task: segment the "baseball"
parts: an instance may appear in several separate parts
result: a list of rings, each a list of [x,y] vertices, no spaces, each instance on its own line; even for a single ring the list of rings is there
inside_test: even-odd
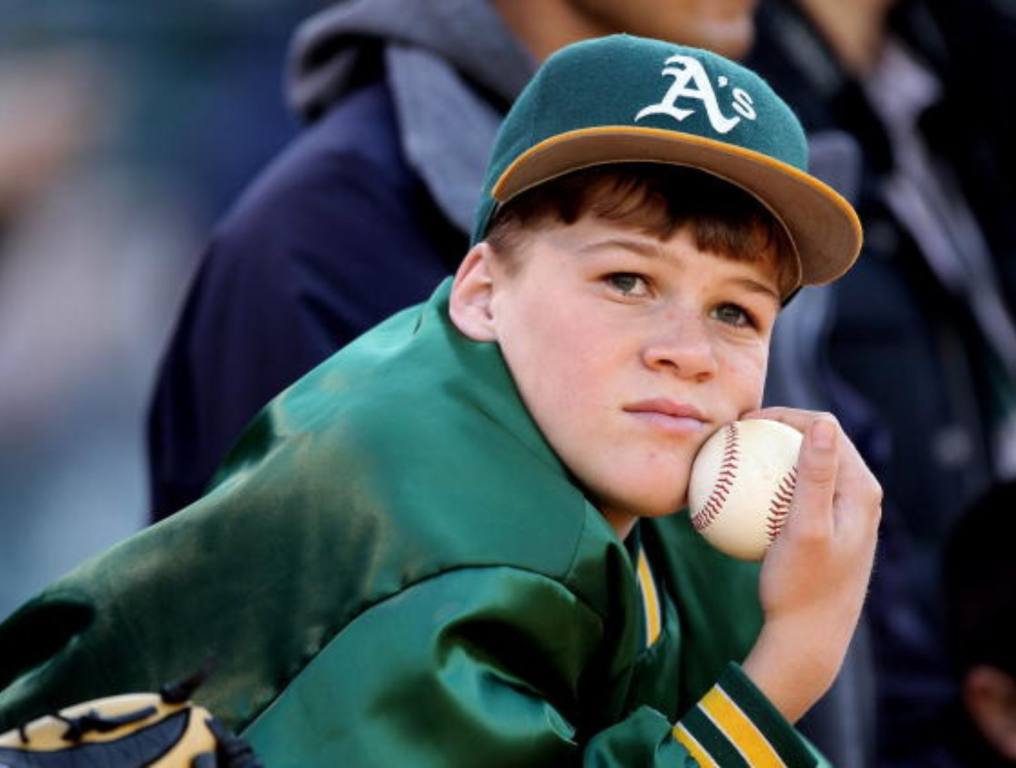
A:
[[[769,420],[747,420],[727,423],[708,439],[694,460],[689,482],[689,506],[693,525],[714,547],[727,554],[743,560],[760,560],[780,532],[789,512],[797,477],[797,463],[802,437],[798,431],[784,424]]]

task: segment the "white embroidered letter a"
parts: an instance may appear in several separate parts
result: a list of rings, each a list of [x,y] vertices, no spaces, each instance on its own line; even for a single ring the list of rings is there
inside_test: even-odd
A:
[[[696,110],[680,108],[675,104],[682,97],[697,99],[702,102],[705,107],[711,125],[719,134],[725,134],[740,122],[740,117],[726,117],[720,110],[715,93],[704,69],[699,61],[691,56],[676,55],[667,59],[665,64],[678,66],[665,66],[661,74],[673,77],[674,81],[661,101],[644,108],[634,117],[636,122],[646,116],[654,114],[666,114],[681,122]]]

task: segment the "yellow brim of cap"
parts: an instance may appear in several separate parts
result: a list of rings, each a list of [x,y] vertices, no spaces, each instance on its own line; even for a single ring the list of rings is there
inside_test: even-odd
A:
[[[852,206],[832,188],[809,174],[764,154],[719,141],[676,131],[634,126],[601,126],[575,130],[553,136],[535,145],[517,157],[500,176],[491,192],[499,206],[528,189],[569,172],[601,164],[629,162],[656,162],[693,167],[721,178],[751,193],[783,224],[798,254],[802,285],[817,285],[831,282],[849,270],[859,255],[862,241],[861,224]]]

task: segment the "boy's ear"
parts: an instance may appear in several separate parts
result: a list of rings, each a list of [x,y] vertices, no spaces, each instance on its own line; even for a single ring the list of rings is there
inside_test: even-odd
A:
[[[493,320],[492,301],[494,290],[494,277],[492,270],[494,255],[490,246],[485,242],[481,242],[472,247],[459,267],[455,276],[450,297],[449,314],[454,325],[465,335],[475,341],[497,341],[497,336]]]

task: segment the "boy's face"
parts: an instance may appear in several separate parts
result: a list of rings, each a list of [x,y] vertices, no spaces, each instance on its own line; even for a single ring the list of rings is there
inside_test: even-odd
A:
[[[525,235],[512,257],[519,265],[511,272],[494,258],[490,313],[492,328],[523,399],[550,444],[615,527],[624,531],[636,517],[671,514],[685,505],[691,463],[701,444],[721,425],[760,405],[772,327],[780,305],[773,257],[746,263],[699,250],[685,229],[664,240],[587,215],[571,225],[549,224]]]

